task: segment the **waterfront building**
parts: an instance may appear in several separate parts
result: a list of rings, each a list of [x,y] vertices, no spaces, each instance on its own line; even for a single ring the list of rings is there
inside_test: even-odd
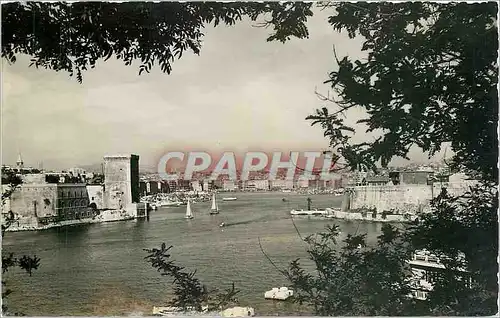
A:
[[[33,183],[29,184],[23,184],[16,189],[7,200],[6,204],[3,210],[3,214],[12,212],[16,216],[17,222],[17,226],[37,227],[41,225],[45,225],[59,221],[70,220],[82,218],[92,217],[95,212],[89,205],[88,195],[86,185],[82,183],[80,184]],[[2,190],[5,191],[5,184]]]
[[[210,181],[208,180],[203,180],[202,186],[202,190],[205,191],[209,191],[210,187]]]
[[[298,179],[300,180],[297,180],[296,185],[297,188],[308,188],[309,186],[309,180],[302,179]]]
[[[294,188],[294,181],[292,180],[273,180],[269,182],[270,184],[270,188],[274,190],[282,190],[287,189],[285,190],[290,190]]]
[[[419,184],[424,185],[428,185],[432,183],[432,177],[434,173],[431,171],[404,171],[398,170],[400,171],[393,171],[389,173],[389,177],[395,185]]]
[[[63,220],[71,220],[83,218],[88,218],[93,216],[95,212],[90,206],[89,197],[86,184],[57,184],[57,203],[56,214]]]
[[[325,186],[325,181],[323,180],[319,180],[315,179],[313,180],[308,180],[308,187],[311,189],[323,189]]]
[[[380,186],[392,184],[392,182],[390,178],[385,176],[369,176],[362,182],[365,184],[369,186],[372,185],[382,185]]]
[[[202,182],[198,180],[193,180],[195,181],[191,181],[191,187],[193,191],[199,192],[203,191],[203,187]]]
[[[71,168],[67,171],[74,176],[78,176],[78,175],[82,176],[86,176],[87,173],[85,169],[81,168],[78,168],[74,167],[76,168]]]
[[[270,189],[268,180],[248,180],[244,182],[244,189],[247,191],[266,191]]]
[[[186,191],[191,191],[192,189],[191,185],[191,181],[189,180],[180,179],[178,180],[177,181],[177,190]]]
[[[238,190],[238,186],[236,182],[232,180],[225,180],[223,181],[223,185],[222,187],[224,191],[234,191]]]

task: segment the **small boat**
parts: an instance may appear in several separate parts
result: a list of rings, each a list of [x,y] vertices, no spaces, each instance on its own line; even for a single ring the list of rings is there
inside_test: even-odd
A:
[[[226,197],[221,199],[224,201],[234,201],[238,199],[235,197]]]
[[[291,210],[290,214],[293,216],[303,215],[312,216],[325,216],[329,214],[326,210]]]
[[[187,205],[185,218],[188,219],[193,219],[194,217],[191,209],[191,205],[190,200],[188,200]]]
[[[182,202],[180,201],[174,201],[166,200],[162,200],[157,203],[157,206],[162,207],[181,206],[182,204]]]
[[[285,300],[292,296],[293,296],[293,290],[289,289],[286,287],[283,287],[279,288],[273,288],[272,290],[268,291],[265,292],[264,297],[265,299],[280,300]]]
[[[203,314],[208,312],[208,306],[203,306],[201,312],[197,311],[194,307],[188,307],[184,309],[180,307],[158,307],[154,306],[153,309],[153,316],[168,316],[173,317],[188,313],[193,314]]]
[[[216,199],[216,195],[217,194],[213,193],[212,200],[212,204],[210,212],[210,214],[218,214],[219,212],[218,203],[217,205]]]

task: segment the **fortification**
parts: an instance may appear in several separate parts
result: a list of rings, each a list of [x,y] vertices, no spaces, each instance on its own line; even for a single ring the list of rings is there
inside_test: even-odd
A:
[[[135,155],[111,155],[104,157],[104,190],[105,188],[103,202],[104,208],[120,210],[126,209],[134,203],[139,203],[139,156]]]
[[[430,185],[416,185],[393,185],[371,186],[358,186],[350,188],[346,191],[343,204],[343,211],[362,210],[375,210],[379,213],[393,211],[397,211],[399,215],[404,213],[414,214],[428,211],[430,201],[433,196],[433,187]]]
[[[342,204],[342,211],[374,210],[378,213],[388,212],[398,214],[409,214],[414,215],[420,213],[425,213],[430,211],[430,204],[431,200],[440,194],[442,188],[446,188],[449,194],[453,196],[457,196],[462,194],[468,190],[470,186],[474,185],[476,181],[465,181],[461,180],[454,182],[443,182],[428,184],[379,185],[355,186],[347,188]]]

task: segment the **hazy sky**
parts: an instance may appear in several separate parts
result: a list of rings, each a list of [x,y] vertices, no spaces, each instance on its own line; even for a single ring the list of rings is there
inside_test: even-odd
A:
[[[169,76],[156,69],[150,74],[138,75],[138,64],[127,66],[116,60],[98,63],[96,69],[84,73],[84,84],[79,84],[67,74],[28,67],[29,57],[20,57],[14,66],[2,61],[2,160],[7,164],[14,163],[20,150],[26,165],[37,166],[42,160],[45,168],[63,168],[100,162],[104,154],[123,153],[139,153],[143,165],[156,165],[157,159],[166,152],[187,149],[222,149],[227,150],[252,148],[324,150],[328,146],[319,127],[313,127],[304,119],[317,108],[326,105],[314,95],[315,88],[324,93],[329,89],[323,82],[328,79],[328,72],[336,68],[332,51],[334,43],[339,55],[357,58],[365,56],[360,50],[361,40],[352,40],[332,30],[325,19],[325,13],[321,12],[309,21],[310,38],[302,40],[294,39],[284,44],[265,41],[270,30],[253,27],[251,22],[243,22],[231,27],[222,26],[206,28],[203,46],[199,56],[188,53],[173,63],[173,71]],[[358,109],[348,115],[347,122],[354,122],[363,115]],[[420,154],[416,154],[416,159],[425,158]],[[358,138],[367,138],[362,133]]]

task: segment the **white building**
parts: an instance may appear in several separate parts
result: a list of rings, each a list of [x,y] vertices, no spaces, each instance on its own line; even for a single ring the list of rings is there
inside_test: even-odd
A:
[[[72,168],[67,171],[70,173],[72,173],[73,176],[77,176],[79,175],[83,176],[86,175],[86,171],[84,169],[80,168]]]
[[[226,191],[236,191],[238,188],[237,184],[232,180],[224,180],[223,183],[223,190]]]
[[[270,186],[271,188],[284,189],[293,189],[294,187],[294,181],[292,180],[273,180],[271,181],[270,182]]]
[[[269,190],[269,181],[267,180],[248,180],[246,183],[245,188],[248,190]]]
[[[193,190],[193,191],[198,192],[202,192],[203,190],[203,186],[201,182],[202,181],[195,180],[193,181],[191,181],[191,186]]]
[[[309,180],[302,179],[298,179],[300,180],[297,180],[296,187],[299,188],[308,188],[309,186]]]

